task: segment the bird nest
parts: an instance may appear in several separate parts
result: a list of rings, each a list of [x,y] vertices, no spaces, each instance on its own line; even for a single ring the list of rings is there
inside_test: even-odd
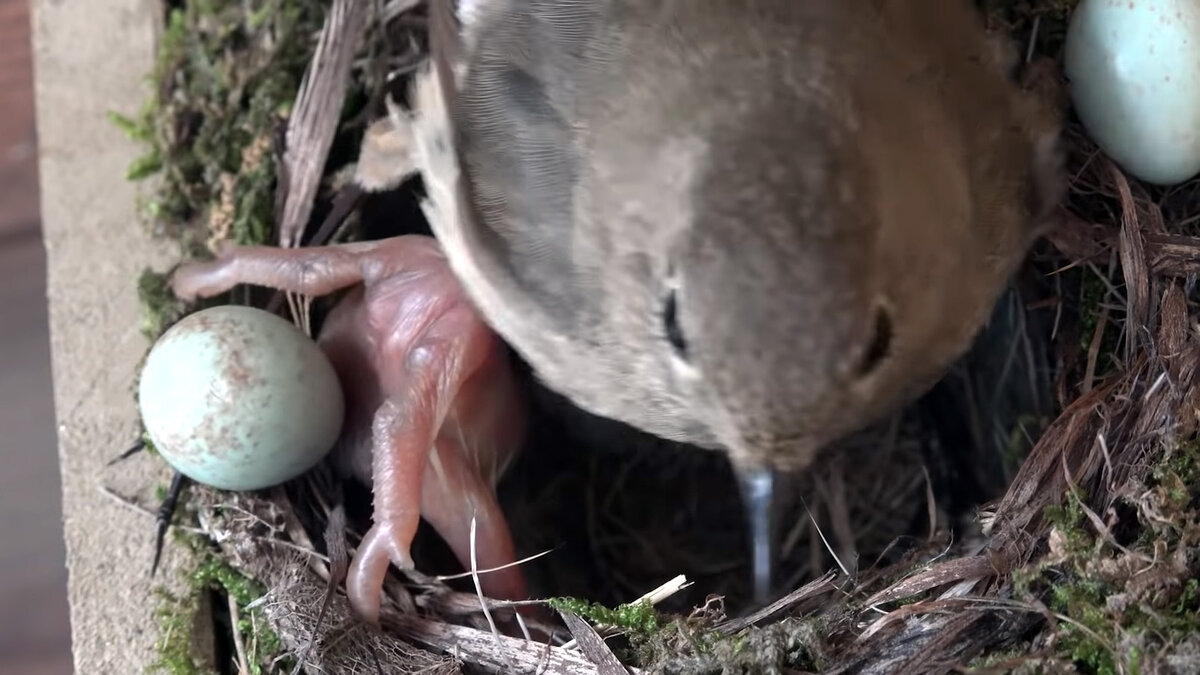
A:
[[[196,553],[191,597],[168,602],[162,669],[178,672],[449,673],[462,672],[662,673],[1043,671],[1192,673],[1200,661],[1200,443],[1196,442],[1200,340],[1194,279],[1200,268],[1200,183],[1153,190],[1126,176],[1071,122],[1067,127],[1071,188],[1052,231],[1037,247],[971,352],[928,396],[897,417],[829,449],[815,469],[781,487],[781,598],[766,607],[748,606],[749,546],[734,481],[722,456],[672,445],[583,413],[526,377],[534,411],[532,439],[499,488],[535,595],[548,610],[518,638],[492,629],[492,615],[512,612],[511,603],[483,602],[444,545],[424,528],[413,546],[418,572],[391,571],[379,628],[356,622],[340,589],[350,551],[369,522],[368,488],[339,480],[325,465],[272,491],[231,493],[190,485],[167,521]],[[427,231],[419,207],[419,179],[388,193],[364,195],[345,179],[369,120],[378,115],[386,92],[405,100],[409,75],[425,48],[423,9],[415,2],[193,2],[171,10],[150,104],[137,119],[117,120],[151,149],[130,176],[160,178],[145,200],[156,233],[180,240],[184,257],[202,256],[219,241],[319,243]],[[1058,52],[1070,2],[985,3],[994,27],[1028,40],[1048,95],[1061,95]],[[170,296],[163,275],[148,271],[139,282],[152,339],[186,311]],[[210,640],[181,644],[178,617],[199,607],[211,613]],[[243,289],[213,302],[240,302],[281,309],[282,297]],[[319,323],[325,305],[287,299],[293,318],[307,328]]]

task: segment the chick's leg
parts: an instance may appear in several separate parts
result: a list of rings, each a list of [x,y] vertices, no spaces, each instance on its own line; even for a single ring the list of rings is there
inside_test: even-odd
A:
[[[491,485],[486,482],[474,460],[478,453],[489,453],[489,448],[470,447],[465,437],[456,438],[443,432],[425,475],[422,502],[422,514],[451,548],[465,569],[484,570],[479,573],[480,586],[485,596],[496,599],[518,600],[526,598],[527,592],[524,577],[514,563],[516,555],[508,524]],[[472,520],[476,525],[472,534]]]
[[[430,462],[436,439],[464,383],[500,349],[500,343],[465,305],[444,315],[400,358],[394,360],[383,378],[388,399],[375,418],[373,468],[374,522],[356,553],[347,580],[347,593],[354,611],[367,621],[378,621],[381,587],[390,562],[402,568],[411,567],[410,549],[424,505],[430,506],[433,523],[462,559],[461,532],[460,509],[449,509],[444,505],[456,499],[473,500],[482,507],[474,510],[481,525],[487,530],[483,555],[491,563],[512,562],[512,544],[502,516],[489,489],[460,452],[452,452],[448,444],[435,454],[437,461]],[[424,493],[429,488],[429,501]]]
[[[176,296],[186,301],[201,297],[211,297],[229,290],[238,284],[251,284],[312,296],[324,295],[390,272],[383,267],[403,264],[404,256],[390,256],[386,249],[399,249],[404,245],[397,239],[307,248],[281,248],[265,246],[226,246],[220,252],[216,260],[186,263],[178,267],[172,276],[171,285]]]
[[[357,548],[346,579],[346,592],[352,608],[362,619],[374,623],[378,621],[382,587],[389,565],[393,563],[404,570],[412,567],[410,548],[419,523],[422,478],[428,462],[429,445],[433,438],[433,411],[427,408],[420,410],[415,404],[389,400],[381,406],[375,418],[373,428],[373,468],[374,522]]]

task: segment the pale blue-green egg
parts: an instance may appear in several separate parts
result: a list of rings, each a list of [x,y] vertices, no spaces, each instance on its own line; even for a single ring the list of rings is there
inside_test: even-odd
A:
[[[1163,185],[1178,184],[1200,173],[1200,3],[1195,0],[1082,0],[1073,12],[1066,40],[1065,69],[1077,115],[1097,145],[1129,173],[1147,182]]]
[[[151,441],[164,459],[178,471],[200,483],[227,490],[254,490],[280,484],[312,468],[333,448],[343,423],[344,397],[336,373],[320,348],[293,324],[267,311],[243,306],[217,306],[188,315],[164,333],[147,356],[139,381],[139,404],[144,425]]]

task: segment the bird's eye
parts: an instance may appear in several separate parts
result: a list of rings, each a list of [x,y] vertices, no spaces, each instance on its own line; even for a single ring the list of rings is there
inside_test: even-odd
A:
[[[857,371],[859,377],[864,377],[872,373],[889,353],[893,334],[893,325],[888,310],[881,307],[877,309],[872,336],[864,352]]]
[[[688,357],[688,345],[678,321],[677,295],[675,289],[670,289],[664,302],[663,313],[663,322],[667,338],[679,358],[686,361]]]

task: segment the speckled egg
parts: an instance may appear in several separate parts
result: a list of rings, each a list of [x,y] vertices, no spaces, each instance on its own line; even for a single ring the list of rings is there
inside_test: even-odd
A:
[[[1074,11],[1066,38],[1065,69],[1071,85],[1071,95],[1081,121],[1100,148],[1133,176],[1151,183],[1167,185],[1180,183],[1200,173],[1200,4],[1194,0],[1082,0]]]
[[[139,404],[145,428],[156,449],[175,469],[197,482],[228,490],[253,490],[273,486],[298,476],[318,463],[332,448],[340,432],[344,414],[343,393],[334,369],[318,346],[291,323],[266,311],[244,306],[219,306],[190,314],[164,333],[149,353],[140,376]]]

